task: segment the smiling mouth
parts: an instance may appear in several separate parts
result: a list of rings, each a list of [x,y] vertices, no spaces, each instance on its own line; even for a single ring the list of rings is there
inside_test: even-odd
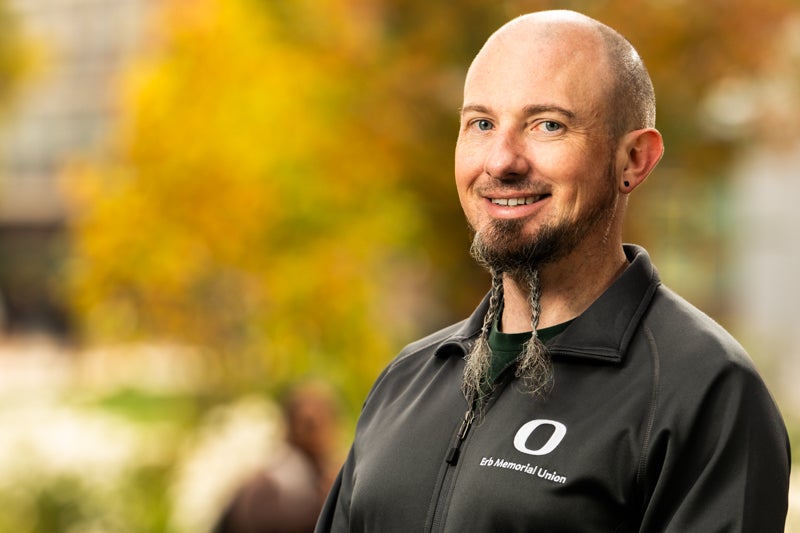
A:
[[[512,207],[524,205],[529,205],[541,200],[548,196],[548,194],[539,195],[517,198],[490,198],[490,201],[495,205]]]

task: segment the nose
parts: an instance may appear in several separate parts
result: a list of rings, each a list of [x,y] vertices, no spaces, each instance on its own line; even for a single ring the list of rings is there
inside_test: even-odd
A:
[[[530,169],[530,164],[526,156],[524,144],[518,132],[497,130],[492,143],[487,153],[483,168],[488,176],[500,180],[514,180],[526,175]]]

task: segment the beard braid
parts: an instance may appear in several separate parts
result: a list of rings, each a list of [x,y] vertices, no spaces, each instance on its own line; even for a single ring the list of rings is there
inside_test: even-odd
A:
[[[517,378],[522,380],[526,388],[526,391],[535,396],[545,396],[552,386],[553,380],[552,364],[547,349],[538,336],[537,331],[541,309],[540,305],[541,287],[539,280],[538,270],[532,268],[527,274],[527,280],[529,291],[529,303],[531,310],[531,318],[532,336],[524,345],[522,353],[518,359],[517,368],[515,374]]]
[[[474,400],[480,413],[494,385],[486,382],[491,364],[492,354],[488,339],[491,329],[498,318],[502,304],[503,295],[502,272],[492,271],[492,287],[490,295],[489,308],[484,318],[481,332],[472,349],[465,359],[465,366],[462,382],[462,390],[468,401]],[[529,291],[529,302],[531,314],[532,337],[524,344],[522,352],[517,360],[516,377],[522,381],[527,392],[534,396],[545,396],[552,385],[552,365],[545,346],[539,338],[536,332],[539,323],[541,290],[537,269],[530,269],[525,275]]]
[[[480,335],[476,340],[470,352],[465,359],[465,367],[462,379],[462,391],[469,402],[476,401],[478,406],[482,406],[490,390],[483,386],[490,369],[492,354],[488,339],[492,327],[499,314],[502,303],[503,294],[502,273],[492,270],[492,286],[490,294],[489,307],[485,316]]]

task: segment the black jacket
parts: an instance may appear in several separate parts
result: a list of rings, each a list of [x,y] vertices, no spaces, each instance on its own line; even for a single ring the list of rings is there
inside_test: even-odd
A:
[[[326,503],[317,526],[317,532],[628,532],[782,532],[786,513],[790,459],[787,433],[775,404],[741,346],[716,323],[663,286],[644,249],[626,245],[629,267],[596,302],[547,345],[554,365],[554,386],[544,401],[527,394],[510,371],[490,401],[483,418],[468,424],[461,423],[469,408],[460,391],[463,357],[479,332],[487,305],[486,299],[470,318],[407,346],[381,374],[365,402],[351,451]],[[459,427],[468,431],[458,446]]]

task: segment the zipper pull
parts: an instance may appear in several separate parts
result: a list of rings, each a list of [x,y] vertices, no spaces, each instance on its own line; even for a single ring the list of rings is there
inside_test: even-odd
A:
[[[453,447],[451,447],[446,456],[446,461],[449,465],[453,466],[457,464],[459,458],[461,445],[465,438],[475,418],[474,406],[471,406],[465,414],[461,424],[457,433],[457,439]]]

